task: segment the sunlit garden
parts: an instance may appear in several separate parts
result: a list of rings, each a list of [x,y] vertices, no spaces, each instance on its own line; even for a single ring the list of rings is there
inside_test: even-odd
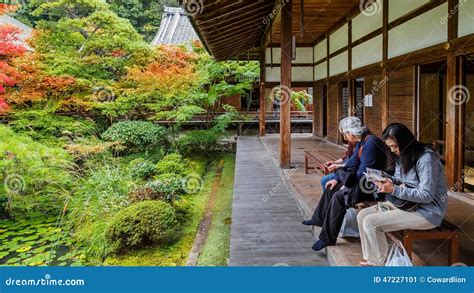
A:
[[[99,0],[34,0],[17,10],[6,11],[35,28],[27,43],[20,41],[18,28],[0,24],[0,178],[0,265],[57,266],[107,265],[116,266],[180,266],[186,264],[204,214],[210,212],[214,216],[207,237],[195,265],[226,265],[229,251],[230,221],[235,158],[231,141],[233,134],[229,129],[242,119],[236,109],[222,102],[225,97],[244,94],[251,89],[259,74],[258,63],[236,61],[216,62],[198,42],[181,46],[149,46],[150,32],[147,27],[159,23],[159,19],[150,20],[144,25],[127,5],[145,5],[116,0],[109,4]],[[200,121],[192,127],[184,125],[191,120]],[[145,11],[144,7],[133,7],[138,11]]]

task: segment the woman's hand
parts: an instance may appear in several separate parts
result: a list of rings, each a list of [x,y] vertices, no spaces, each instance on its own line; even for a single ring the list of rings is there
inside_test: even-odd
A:
[[[327,169],[331,172],[335,171],[342,167],[342,165],[340,164],[333,164],[327,167]]]
[[[395,185],[391,179],[387,179],[383,181],[376,181],[375,185],[376,184],[378,188],[378,192],[383,193],[393,193]]]
[[[333,180],[328,181],[325,186],[326,190],[328,187],[331,191],[338,183],[339,182],[335,179],[331,179]]]
[[[342,164],[344,162],[343,159],[339,159],[333,162],[335,164]]]

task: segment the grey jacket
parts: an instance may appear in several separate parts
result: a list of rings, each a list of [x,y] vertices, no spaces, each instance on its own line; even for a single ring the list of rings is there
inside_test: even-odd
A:
[[[416,211],[434,225],[439,226],[442,222],[447,209],[447,202],[448,198],[447,191],[447,187],[444,169],[437,153],[428,148],[425,153],[420,157],[416,164],[416,171],[414,167],[406,174],[402,174],[400,162],[399,159],[396,163],[396,168],[393,180],[396,185],[406,184],[407,187],[396,186],[392,194],[401,199],[419,203],[419,205]]]

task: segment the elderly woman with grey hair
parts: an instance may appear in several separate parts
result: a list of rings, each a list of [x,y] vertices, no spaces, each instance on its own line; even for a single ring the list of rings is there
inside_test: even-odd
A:
[[[356,144],[354,152],[345,165],[344,169],[336,173],[335,178],[327,183],[326,188],[321,199],[318,204],[311,219],[303,222],[304,225],[312,225],[322,227],[318,241],[312,246],[313,250],[318,251],[330,245],[334,245],[337,241],[337,237],[347,210],[356,202],[352,198],[349,202],[347,198],[352,193],[361,191],[358,183],[365,178],[363,178],[367,168],[377,169],[381,170],[385,168],[388,153],[384,144],[381,139],[371,133],[358,117],[348,117],[340,121],[340,129],[349,141]],[[346,178],[340,178],[346,173],[353,175],[357,181],[348,189]],[[361,201],[375,201],[373,194],[367,194],[366,191],[362,191]]]

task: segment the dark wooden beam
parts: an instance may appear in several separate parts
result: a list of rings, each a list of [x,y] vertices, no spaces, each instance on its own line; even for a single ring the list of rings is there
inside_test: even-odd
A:
[[[313,81],[313,136],[318,136],[319,132],[319,128],[318,130],[315,122],[320,118],[320,113],[315,109],[320,109],[320,102],[319,93],[317,93],[318,89],[319,89]]]
[[[232,40],[239,39],[245,39],[255,35],[260,37],[260,34],[254,25],[248,24],[247,26],[243,28],[244,30],[249,32],[246,34],[242,34],[242,31],[240,30],[232,32],[226,33],[223,35],[216,35],[208,39],[212,45],[212,46],[216,47],[214,46],[224,43],[224,45],[233,44]]]
[[[200,27],[204,25],[222,22],[222,21],[226,21],[229,19],[239,19],[236,16],[244,14],[250,12],[256,12],[262,9],[267,9],[274,4],[271,2],[264,3],[260,1],[257,1],[251,4],[246,4],[240,1],[236,1],[233,3],[228,3],[225,8],[221,7],[217,7],[211,11],[213,13],[206,13],[206,11],[194,17],[196,22]],[[207,2],[203,7],[207,8]]]
[[[352,41],[352,20],[349,20],[348,23],[348,70],[351,71],[352,69],[352,50],[353,46]]]
[[[330,40],[329,35],[326,36],[327,40],[326,53],[327,53],[326,57],[327,61],[326,68],[327,66],[327,80],[330,74],[330,57],[329,59],[330,53]],[[328,86],[328,93],[329,91],[329,84]],[[329,98],[329,95],[328,96]]]
[[[461,68],[463,57],[457,57],[454,52],[448,52],[447,69],[447,84],[446,125],[446,168],[445,168],[448,184],[450,187],[454,187],[457,182],[461,182],[462,176],[462,169],[463,141],[462,137],[463,131],[461,125],[463,124],[462,113],[462,106],[461,104],[454,102],[460,100],[461,90],[459,86],[461,83]]]
[[[207,26],[209,27],[204,27],[201,29],[203,33],[211,33],[217,31],[225,31],[230,28],[233,28],[238,27],[242,24],[250,23],[249,22],[249,18],[240,18],[236,21],[231,21],[227,22],[227,21],[220,23],[212,23],[214,24]],[[263,27],[263,24],[256,19],[262,17],[267,14],[266,11],[259,11],[261,12],[254,13],[252,18],[252,22],[256,24],[258,24]]]
[[[281,10],[281,23],[282,31],[281,38],[282,42],[281,53],[281,95],[280,116],[280,167],[288,170],[291,166],[291,92],[292,46],[292,0],[286,0],[286,5],[283,6]]]
[[[463,67],[464,56],[456,56],[455,51],[450,50],[447,56],[447,81],[446,126],[446,166],[445,170],[449,187],[453,187],[462,181],[463,157],[464,150],[463,131],[464,118],[463,117],[463,104],[456,101],[461,101],[462,89],[461,85],[464,85],[464,76]],[[454,12],[448,20],[448,42],[458,37],[457,26],[458,28],[458,9],[454,9],[458,6],[458,0],[448,0],[449,11]]]
[[[312,63],[292,63],[292,66],[295,67],[314,67],[314,64]],[[264,66],[269,67],[273,67],[271,66],[276,67],[274,66],[278,67],[282,64],[275,63],[271,64],[267,64]]]
[[[268,42],[271,42],[271,36],[273,31],[273,27],[274,23],[276,23],[280,20],[281,12],[281,11],[275,15],[271,18],[267,19],[268,23],[266,25],[260,45],[260,50],[265,49],[267,46]],[[282,4],[282,0],[276,0],[273,7],[272,12],[277,11],[277,8],[281,6]]]
[[[389,0],[383,0],[383,7],[382,9],[383,19],[382,32],[383,46],[382,76],[381,74],[382,80],[381,95],[382,125],[383,130],[388,126],[389,116],[389,74],[387,66],[388,54],[388,28],[389,6]]]
[[[310,81],[306,82],[297,82],[293,81],[291,84],[291,87],[294,88],[302,88],[311,87],[313,84],[314,83]],[[278,86],[282,83],[276,82],[266,82],[265,84],[266,88],[273,88]]]
[[[352,42],[352,47],[355,47],[377,36],[381,34],[382,34],[383,28],[380,28],[376,30],[356,40]]]
[[[266,111],[265,98],[265,90],[266,74],[266,70],[265,63],[266,55],[265,50],[260,50],[260,55],[259,59],[260,63],[260,93],[259,102],[260,100],[259,109],[259,136],[261,137],[265,136],[265,115]]]

